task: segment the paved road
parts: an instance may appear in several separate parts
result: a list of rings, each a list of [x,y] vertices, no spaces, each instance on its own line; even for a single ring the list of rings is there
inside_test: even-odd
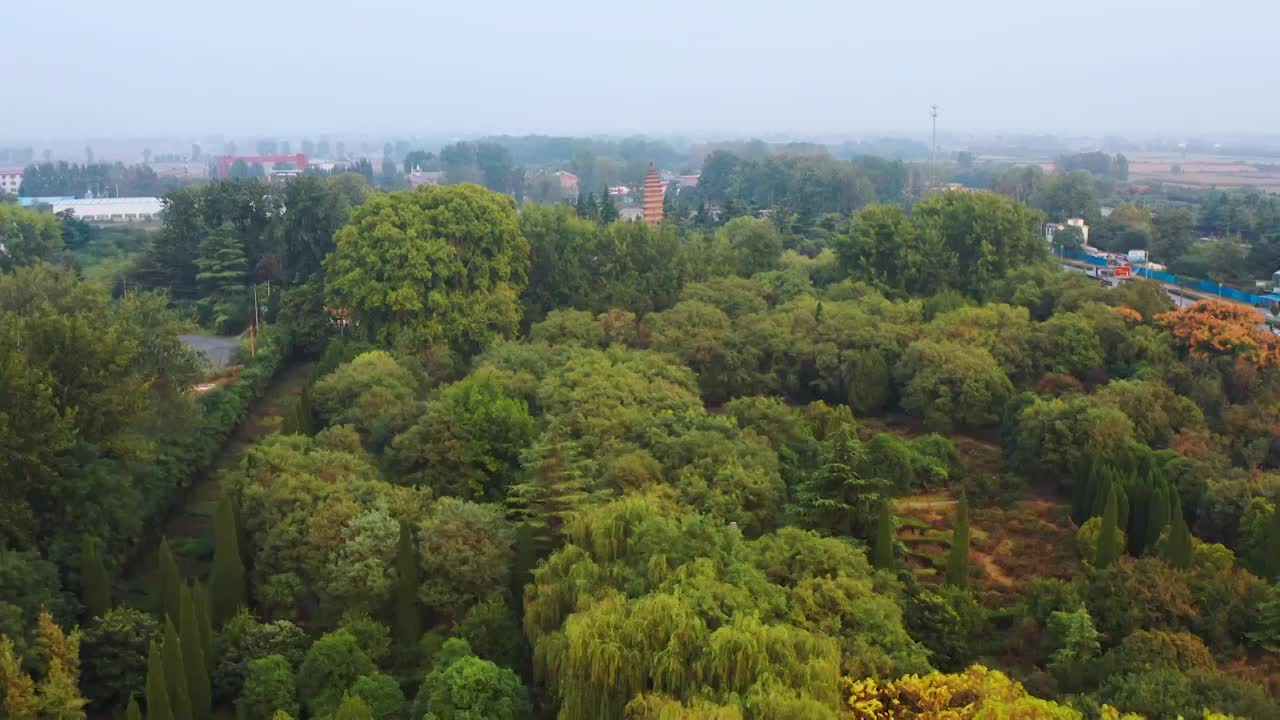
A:
[[[240,347],[240,337],[218,337],[189,334],[178,337],[192,349],[206,357],[212,370],[219,370],[227,366],[230,362],[234,352]]]

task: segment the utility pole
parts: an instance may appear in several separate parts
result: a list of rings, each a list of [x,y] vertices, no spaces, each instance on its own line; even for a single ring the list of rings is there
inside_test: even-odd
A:
[[[936,156],[937,148],[936,137],[938,110],[938,106],[934,104],[930,106],[931,112],[932,127],[929,178],[928,186],[926,191],[934,189],[937,183],[936,172]]]

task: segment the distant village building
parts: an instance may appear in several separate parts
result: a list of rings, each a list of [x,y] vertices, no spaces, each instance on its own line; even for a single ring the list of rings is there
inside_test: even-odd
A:
[[[675,182],[678,189],[691,188],[697,187],[700,178],[700,174],[693,174],[691,175],[680,175],[675,177]]]
[[[0,193],[16,195],[22,183],[23,174],[23,170],[5,170],[0,172]]]
[[[565,171],[557,171],[553,174],[558,178],[561,194],[565,196],[576,196],[579,191],[579,179],[575,174]]]
[[[420,171],[416,169],[409,174],[409,181],[411,188],[416,188],[423,185],[439,185],[444,183],[446,173],[443,171]]]
[[[247,166],[260,165],[266,170],[277,169],[279,163],[288,163],[298,170],[305,169],[308,165],[307,155],[303,153],[298,153],[291,155],[223,156],[216,158],[217,178],[228,178],[231,167],[238,161],[243,161]]]
[[[158,219],[164,206],[161,198],[151,197],[126,197],[122,198],[95,198],[60,200],[50,203],[51,210],[54,214],[70,211],[79,219],[90,222],[143,222]]]
[[[1089,227],[1082,218],[1070,218],[1064,223],[1048,223],[1045,227],[1045,238],[1047,243],[1052,243],[1054,235],[1059,231],[1069,227],[1075,227],[1080,229],[1082,236],[1084,246],[1088,247],[1089,241]]]
[[[664,209],[663,204],[664,185],[660,181],[657,172],[651,162],[644,184],[643,201],[643,217],[646,224],[657,225],[662,221]]]

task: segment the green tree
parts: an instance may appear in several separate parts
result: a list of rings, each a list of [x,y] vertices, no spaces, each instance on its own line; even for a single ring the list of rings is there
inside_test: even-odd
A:
[[[135,696],[130,695],[125,714],[125,720],[142,720],[142,716],[141,711]]]
[[[418,527],[419,555],[423,581],[419,590],[419,598],[424,605],[446,617],[460,617],[468,607],[497,589],[508,587],[513,555],[514,531],[499,508],[450,498],[440,498]]]
[[[232,298],[242,294],[247,283],[249,271],[249,262],[245,254],[242,239],[235,227],[228,223],[209,233],[200,244],[198,256],[195,261],[197,282],[205,295]]]
[[[351,685],[350,694],[364,701],[368,706],[374,720],[397,720],[403,716],[405,705],[405,697],[397,681],[389,675],[379,672],[361,676]]]
[[[161,602],[160,606],[162,619],[169,618],[176,621],[180,617],[181,599],[180,591],[182,582],[175,558],[170,544],[166,538],[162,538],[159,548],[158,561]]]
[[[731,220],[723,226],[719,232],[730,249],[734,272],[745,277],[777,268],[783,247],[782,237],[776,228],[769,221],[750,217],[739,217]]]
[[[969,529],[969,506],[967,495],[962,494],[958,503],[946,571],[946,584],[964,589],[968,585],[969,567],[970,534]]]
[[[619,212],[607,187],[603,187],[598,205],[598,219],[601,224],[610,224],[618,220],[620,216]]]
[[[1119,506],[1117,487],[1113,485],[1108,488],[1102,519],[1102,523],[1094,563],[1097,568],[1106,568],[1118,559],[1122,551],[1122,542],[1119,535]]]
[[[201,637],[200,622],[191,586],[184,584],[181,590],[180,640],[186,680],[193,720],[207,720],[212,712],[210,676]]]
[[[344,693],[332,715],[333,720],[373,720],[372,710],[364,700],[359,697]]]
[[[1101,654],[1100,634],[1095,627],[1087,609],[1082,605],[1073,612],[1055,611],[1049,618],[1049,630],[1055,638],[1057,648],[1054,652],[1049,667],[1063,689],[1070,691],[1082,689],[1091,665]]]
[[[1175,568],[1185,569],[1190,567],[1192,559],[1192,538],[1182,508],[1180,495],[1175,488],[1172,493],[1172,500],[1170,512],[1171,518],[1169,534],[1162,556],[1166,563]]]
[[[193,720],[190,692],[188,687],[186,665],[183,656],[180,637],[171,618],[166,618],[164,626],[164,640],[162,648],[164,667],[164,676],[166,681],[168,694],[173,712],[174,720]]]
[[[930,427],[939,432],[948,431],[958,426],[981,427],[995,424],[1013,391],[1012,382],[987,350],[952,341],[942,342],[921,340],[910,345],[898,366],[898,373],[904,384],[901,403],[904,409],[923,418]]]
[[[424,710],[423,720],[467,720],[471,718],[484,718],[488,720],[525,720],[533,715],[525,687],[516,674],[510,670],[474,656],[466,642],[455,638],[447,641],[438,653],[433,669],[423,681],[414,708]]]
[[[168,692],[168,683],[165,676],[165,667],[160,648],[158,643],[154,641],[150,645],[145,696],[147,712],[147,720],[176,720]]]
[[[214,540],[214,556],[210,577],[210,600],[209,607],[212,625],[220,627],[244,604],[246,593],[245,576],[231,495],[224,494],[219,500],[215,513]]]
[[[1081,217],[1093,224],[1099,217],[1099,202],[1088,173],[1081,171],[1064,173],[1055,173],[1049,176],[1033,200],[1034,206],[1044,211],[1050,220],[1060,222],[1073,217]]]
[[[376,666],[360,648],[356,637],[344,630],[326,634],[309,649],[298,671],[297,682],[299,695],[314,718],[330,714],[342,702],[346,691],[358,677],[376,672]]]
[[[1085,243],[1083,232],[1079,227],[1073,226],[1067,226],[1054,232],[1052,241],[1055,251],[1059,253],[1066,251],[1077,251],[1082,249]]]
[[[1157,543],[1165,529],[1169,527],[1171,514],[1171,506],[1170,491],[1167,482],[1161,481],[1150,491],[1147,515],[1146,533],[1143,545],[1143,550],[1152,550],[1157,547]]]
[[[292,667],[286,657],[276,654],[250,661],[241,694],[236,701],[238,720],[271,720],[275,713],[283,711],[293,717],[299,717],[299,707],[296,696],[295,679]]]
[[[1170,263],[1186,254],[1192,243],[1195,220],[1191,212],[1185,208],[1174,208],[1155,212],[1151,219],[1151,256],[1166,264]]]
[[[401,522],[396,556],[395,629],[400,642],[406,646],[415,645],[422,633],[422,619],[417,597],[420,581],[418,561],[412,528],[408,523]]]
[[[192,592],[197,625],[200,637],[201,648],[207,669],[211,669],[214,661],[213,652],[214,645],[212,641],[214,637],[209,609],[208,595],[207,588],[197,580],[194,586]]]
[[[882,502],[877,524],[873,554],[873,565],[879,569],[892,571],[896,570],[896,563],[894,555],[894,523],[889,501]]]
[[[529,247],[519,228],[512,200],[474,185],[424,186],[412,191],[376,195],[354,212],[350,223],[337,232],[337,250],[326,259],[326,288],[332,305],[349,308],[356,326],[371,337],[386,342],[403,335],[419,348],[442,342],[462,357],[469,357],[494,338],[514,334],[521,315],[518,296],[524,286],[529,263]]]
[[[96,539],[86,536],[82,539],[81,558],[81,599],[89,618],[97,618],[105,614],[112,607],[110,578],[103,562]]]
[[[130,696],[145,697],[149,645],[161,637],[160,627],[152,615],[124,606],[118,606],[97,617],[83,632],[81,639],[81,687],[85,695],[93,700],[95,710],[102,708],[118,708]]]
[[[0,247],[4,248],[0,253],[0,273],[11,272],[16,268],[33,265],[39,262],[52,262],[63,249],[63,238],[61,228],[56,217],[50,214],[42,214],[33,209],[28,209],[12,203],[0,203]]]

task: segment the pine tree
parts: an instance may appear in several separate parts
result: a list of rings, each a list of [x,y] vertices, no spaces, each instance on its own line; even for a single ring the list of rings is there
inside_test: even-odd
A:
[[[81,563],[81,596],[88,618],[95,618],[103,615],[112,607],[110,579],[102,559],[96,539],[86,536],[82,540]]]
[[[161,598],[161,620],[167,617],[178,620],[180,612],[180,592],[181,582],[178,567],[170,545],[167,538],[163,538],[160,544],[158,561]]]
[[[192,589],[188,586],[184,585],[181,591],[180,643],[193,720],[208,720],[211,713],[211,694],[210,677],[201,638],[200,621]]]
[[[1104,568],[1115,562],[1121,553],[1120,540],[1118,532],[1118,516],[1119,510],[1116,487],[1111,486],[1102,516],[1102,521],[1095,558],[1095,567]]]
[[[211,622],[218,628],[234,615],[238,608],[245,603],[245,572],[241,557],[234,509],[229,496],[224,495],[218,503],[215,515],[215,552],[210,577],[210,604]]]
[[[164,625],[162,653],[166,686],[174,720],[192,720],[192,712],[189,691],[187,684],[186,666],[183,657],[180,637],[172,620],[167,618]]]
[[[1155,548],[1161,534],[1170,523],[1170,503],[1169,490],[1165,482],[1161,481],[1156,485],[1150,496],[1145,538],[1143,544],[1143,550],[1147,551]]]
[[[1179,568],[1189,568],[1192,560],[1192,545],[1191,536],[1182,509],[1179,493],[1174,489],[1172,495],[1170,531],[1163,555],[1165,562],[1172,567]]]
[[[419,582],[419,566],[411,528],[403,521],[400,525],[400,534],[396,558],[397,583],[395,601],[395,628],[401,642],[407,646],[415,646],[422,636],[421,615],[417,597]]]
[[[598,207],[598,216],[599,222],[606,225],[615,222],[620,216],[619,212],[606,186],[602,191]]]
[[[515,515],[533,531],[536,546],[548,552],[559,544],[561,532],[570,519],[591,501],[589,477],[582,464],[570,460],[571,452],[562,445],[553,445],[541,449],[529,479],[511,487],[508,493],[508,502]]]
[[[199,254],[194,263],[198,270],[196,279],[205,296],[233,297],[242,292],[247,283],[249,271],[249,265],[240,236],[233,225],[228,223],[207,234],[199,246]]]
[[[147,710],[147,720],[175,720],[171,702],[169,698],[162,654],[158,644],[154,640],[150,645],[145,695]]]
[[[125,720],[142,720],[141,712],[136,698],[131,693],[126,711],[126,716]]]
[[[962,495],[958,505],[955,525],[952,536],[952,542],[949,554],[945,581],[947,585],[963,588],[967,587],[969,572],[969,547],[970,543],[969,522],[969,506],[966,495]]]
[[[591,217],[587,201],[586,191],[580,190],[575,204],[575,211],[578,217],[585,219]]]
[[[881,503],[881,508],[878,520],[873,553],[873,563],[876,568],[891,571],[896,571],[896,564],[893,549],[893,539],[894,523],[889,501]]]
[[[196,621],[199,632],[201,646],[207,669],[211,669],[214,664],[213,651],[213,633],[208,606],[208,595],[207,588],[201,583],[197,581],[194,586],[192,592],[196,615]]]

